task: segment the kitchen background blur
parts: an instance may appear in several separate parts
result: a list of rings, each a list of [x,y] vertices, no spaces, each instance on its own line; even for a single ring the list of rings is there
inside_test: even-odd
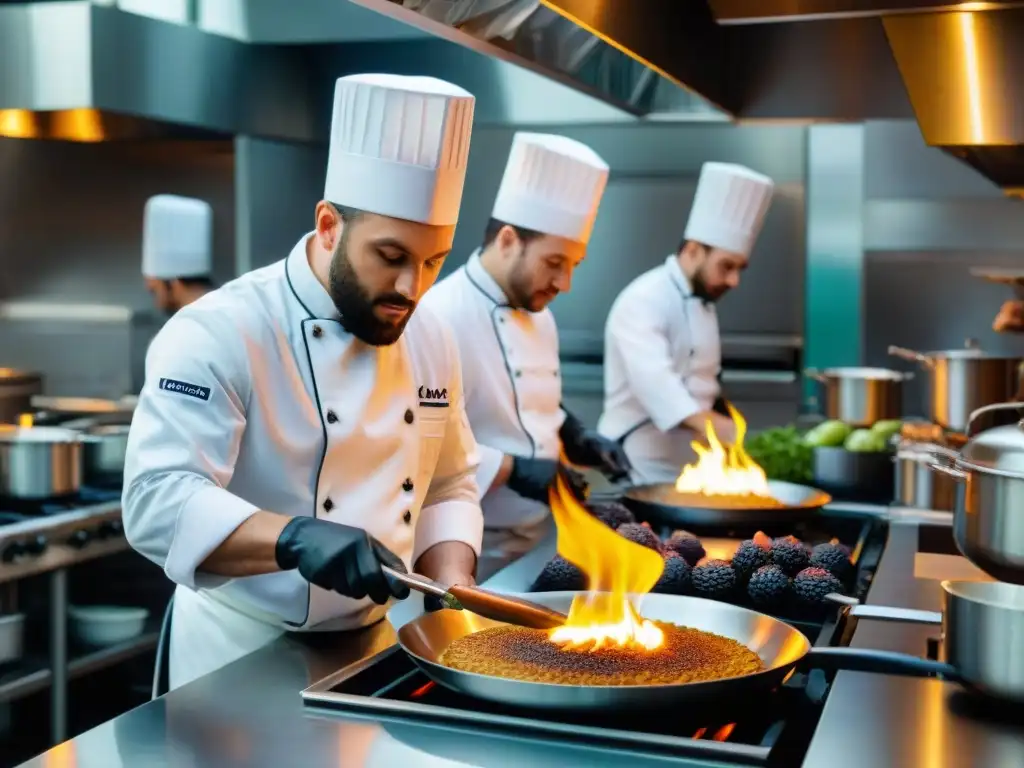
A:
[[[142,206],[151,194],[170,193],[203,198],[214,208],[215,276],[219,282],[280,259],[310,226],[323,185],[331,88],[340,74],[377,69],[439,76],[462,84],[479,98],[457,243],[444,273],[459,267],[479,243],[516,129],[561,132],[591,145],[613,169],[585,264],[577,272],[571,293],[556,299],[566,403],[592,425],[601,408],[602,342],[605,315],[620,287],[676,249],[703,161],[740,162],[774,178],[779,189],[743,284],[720,303],[726,391],[755,428],[787,423],[817,408],[817,387],[800,374],[807,367],[871,365],[914,368],[887,355],[890,343],[921,350],[957,348],[973,337],[985,351],[1021,355],[1024,339],[991,331],[992,319],[1012,289],[970,276],[972,267],[1019,268],[1024,244],[1023,205],[967,164],[926,143],[883,37],[867,35],[859,52],[889,86],[856,110],[761,100],[740,125],[699,96],[610,47],[537,0],[365,0],[366,7],[344,0],[111,0],[0,5],[0,366],[41,373],[45,395],[114,398],[139,391],[146,345],[163,320],[153,314],[140,273]],[[130,680],[132,693],[109,703],[114,711],[147,698],[154,630],[166,592],[159,572],[142,579],[137,557],[91,559],[71,582],[71,601],[111,600],[110,584],[149,585],[150,619],[141,640],[92,665]],[[46,679],[26,686],[20,677],[0,677],[0,698],[10,725],[25,722],[11,702],[46,724],[62,706],[72,717],[49,733],[20,729],[11,754],[28,754],[112,714],[100,709],[87,713],[73,703],[115,687],[89,674],[85,663],[67,701],[55,702]],[[906,384],[904,414],[925,414],[921,375]],[[763,84],[767,92],[801,62],[791,56]],[[44,603],[62,588],[40,570],[39,600]],[[62,632],[59,617],[42,627],[35,647],[46,658],[47,629]],[[831,72],[850,66],[854,53],[837,49]],[[828,36],[807,51],[820,54]]]

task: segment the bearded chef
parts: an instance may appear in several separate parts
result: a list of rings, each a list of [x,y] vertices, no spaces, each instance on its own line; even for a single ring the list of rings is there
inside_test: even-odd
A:
[[[302,236],[286,259],[238,278],[178,312],[157,335],[147,356],[146,380],[130,430],[122,511],[131,546],[159,565],[177,583],[170,636],[170,683],[175,688],[250,652],[288,631],[353,629],[379,620],[390,597],[406,597],[409,591],[386,578],[380,566],[414,569],[441,582],[471,583],[483,527],[476,481],[476,446],[465,415],[457,347],[442,321],[416,304],[435,279],[451,247],[461,199],[475,99],[459,87],[431,78],[371,74],[342,77],[336,85],[324,198],[314,209],[315,231]]]
[[[633,468],[632,479],[639,483],[674,482],[683,466],[696,458],[690,443],[705,438],[709,424],[720,439],[730,444],[735,438],[735,428],[720,393],[721,351],[715,302],[739,284],[767,212],[774,189],[772,180],[741,165],[709,162],[703,165],[682,244],[663,264],[634,279],[617,297],[606,321],[604,371],[605,393],[604,409],[598,427],[601,434],[622,444]]]
[[[170,315],[195,301],[214,288],[212,277],[212,207],[206,202],[198,199],[163,194],[149,198],[144,207],[142,271],[146,286],[158,310]]]
[[[608,165],[589,147],[563,136],[517,132],[481,248],[473,253],[466,264],[429,291],[424,302],[449,321],[460,347],[468,418],[480,446],[481,459],[477,479],[482,492],[485,521],[484,544],[479,573],[485,576],[531,549],[544,534],[549,524],[548,493],[559,465],[560,450],[575,465],[596,467],[613,478],[625,477],[628,468],[620,447],[592,432],[562,406],[558,339],[555,320],[547,305],[559,294],[569,290],[574,269],[582,262],[608,176]],[[571,472],[577,493],[583,490],[582,478]]]

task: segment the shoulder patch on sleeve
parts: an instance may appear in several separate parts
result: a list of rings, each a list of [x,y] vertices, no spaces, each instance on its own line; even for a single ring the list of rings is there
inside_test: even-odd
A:
[[[211,394],[211,388],[199,385],[168,378],[160,378],[159,383],[159,389],[166,392],[182,395],[209,402]]]

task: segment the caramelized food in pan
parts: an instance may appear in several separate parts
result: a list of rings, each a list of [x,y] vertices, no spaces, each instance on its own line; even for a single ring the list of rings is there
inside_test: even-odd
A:
[[[444,665],[457,670],[525,681],[555,684],[603,686],[680,684],[740,676],[762,671],[765,666],[758,655],[737,641],[708,632],[661,622],[654,622],[664,633],[664,643],[654,650],[632,647],[569,648],[553,642],[546,631],[509,626],[492,627],[457,639],[446,650],[441,660]]]

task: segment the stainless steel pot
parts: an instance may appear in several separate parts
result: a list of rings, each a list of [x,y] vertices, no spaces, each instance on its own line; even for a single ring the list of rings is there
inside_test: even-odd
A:
[[[883,420],[899,419],[901,415],[903,382],[913,375],[881,368],[853,367],[838,367],[820,371],[813,369],[804,370],[805,375],[821,383],[824,389],[825,413],[828,419],[837,419],[853,426],[866,427]]]
[[[978,434],[972,434],[973,424],[981,422],[991,411],[1023,410],[1024,401],[992,405],[975,411],[968,421],[968,442],[959,452],[940,446],[922,446],[922,460],[934,470],[964,484],[963,492],[955,507],[953,533],[957,547],[968,560],[996,580],[1024,585],[1024,427],[1022,423],[990,429]]]
[[[82,452],[83,442],[80,434],[72,430],[52,427],[36,427],[26,428],[7,426],[0,428],[0,496],[19,500],[40,501],[76,494],[80,489],[82,476]]]
[[[929,466],[930,458],[929,447],[922,448],[919,443],[905,442],[899,445],[895,457],[895,501],[902,506],[928,510],[951,511],[955,509],[958,487],[958,482],[948,475],[934,470]]]
[[[123,422],[119,414],[113,414],[92,418],[65,422],[62,428],[80,431],[82,435],[83,451],[83,481],[85,485],[101,487],[120,486],[122,482],[130,425]]]
[[[1024,358],[1013,356],[989,355],[971,345],[959,350],[938,351],[923,353],[891,345],[888,350],[890,355],[921,364],[929,374],[928,396],[929,400],[928,412],[929,418],[946,429],[965,432],[971,415],[977,409],[990,405],[1017,399],[1020,382],[1020,369]]]
[[[33,396],[38,396],[43,390],[43,379],[40,374],[15,370],[8,368],[0,368],[0,424],[18,424],[20,415],[33,411],[31,401]]]
[[[849,451],[841,447],[815,447],[813,451],[813,485],[837,498],[849,501],[889,504],[893,499],[894,477],[893,456],[891,452],[866,453]]]

